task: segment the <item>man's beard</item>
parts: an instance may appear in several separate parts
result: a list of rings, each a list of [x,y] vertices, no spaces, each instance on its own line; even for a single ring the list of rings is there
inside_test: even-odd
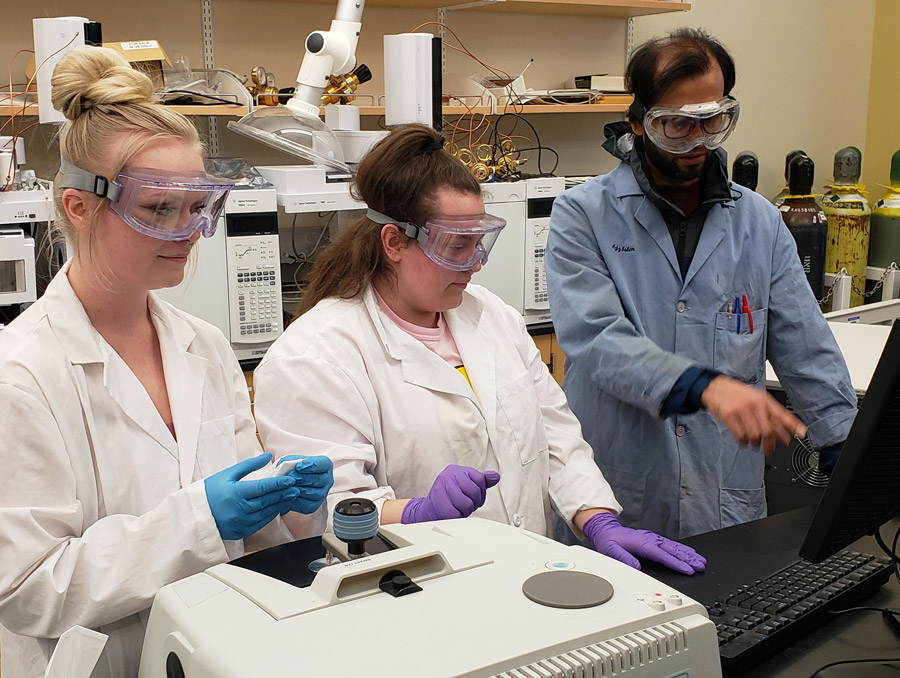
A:
[[[706,158],[703,163],[684,168],[680,167],[677,162],[678,155],[665,152],[660,149],[645,137],[643,145],[646,157],[653,169],[666,178],[678,181],[691,181],[703,176],[714,154],[702,146],[696,147],[706,151]]]

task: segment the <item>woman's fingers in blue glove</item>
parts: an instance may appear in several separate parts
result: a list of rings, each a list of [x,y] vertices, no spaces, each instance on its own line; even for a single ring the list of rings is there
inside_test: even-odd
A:
[[[244,504],[243,513],[251,515],[285,503],[289,503],[298,499],[300,495],[299,489],[292,486],[282,490],[273,491],[263,495],[247,499],[243,499]]]
[[[295,484],[299,487],[320,488],[330,488],[333,484],[333,476],[328,473],[318,473],[312,474],[308,472],[297,473],[296,471],[292,471],[286,476],[294,479]]]
[[[252,499],[262,497],[274,493],[282,492],[294,487],[296,483],[294,479],[289,476],[276,476],[272,477],[258,479],[241,481],[236,484],[240,496],[245,499]]]
[[[278,460],[277,467],[288,461],[298,460],[291,471],[291,473],[307,473],[311,474],[330,473],[333,471],[333,464],[330,458],[322,455],[311,456],[295,455],[286,455]]]
[[[246,524],[248,534],[252,534],[263,528],[282,513],[277,505],[266,509],[266,510],[251,514],[246,515],[247,520]]]

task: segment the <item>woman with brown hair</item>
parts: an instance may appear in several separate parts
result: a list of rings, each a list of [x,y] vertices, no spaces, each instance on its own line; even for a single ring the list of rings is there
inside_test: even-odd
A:
[[[316,259],[300,314],[267,353],[255,373],[255,410],[262,441],[272,451],[302,448],[332,458],[336,483],[328,498],[329,508],[347,496],[364,496],[376,502],[382,524],[459,518],[474,514],[549,536],[553,511],[557,512],[579,536],[583,532],[598,550],[639,568],[635,555],[657,560],[688,575],[704,568],[705,561],[691,549],[651,533],[621,527],[614,516],[621,508],[597,466],[559,387],[550,376],[519,314],[486,289],[468,283],[484,263],[505,222],[484,212],[480,186],[462,163],[443,152],[441,136],[425,126],[411,125],[396,129],[361,161],[354,182],[354,193],[368,205],[367,215],[339,237]]]

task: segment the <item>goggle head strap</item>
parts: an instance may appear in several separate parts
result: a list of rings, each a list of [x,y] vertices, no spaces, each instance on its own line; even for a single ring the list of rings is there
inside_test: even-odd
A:
[[[632,102],[629,107],[628,111],[631,118],[641,123],[643,123],[644,116],[646,111],[640,99],[635,95]]]
[[[61,155],[61,166],[60,170],[62,174],[60,188],[71,188],[90,192],[102,198],[108,198],[112,202],[116,202],[122,190],[122,186],[102,176],[93,174],[70,163]]]
[[[384,225],[389,224],[393,224],[402,229],[406,236],[416,240],[423,245],[427,242],[428,236],[428,232],[416,225],[408,222],[404,222],[387,216],[368,207],[366,217],[372,221]]]

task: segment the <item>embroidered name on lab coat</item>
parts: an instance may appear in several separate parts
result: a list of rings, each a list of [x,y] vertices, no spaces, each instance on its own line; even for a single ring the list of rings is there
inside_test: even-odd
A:
[[[614,244],[612,246],[615,252],[634,252],[635,248],[631,246],[622,246]]]

